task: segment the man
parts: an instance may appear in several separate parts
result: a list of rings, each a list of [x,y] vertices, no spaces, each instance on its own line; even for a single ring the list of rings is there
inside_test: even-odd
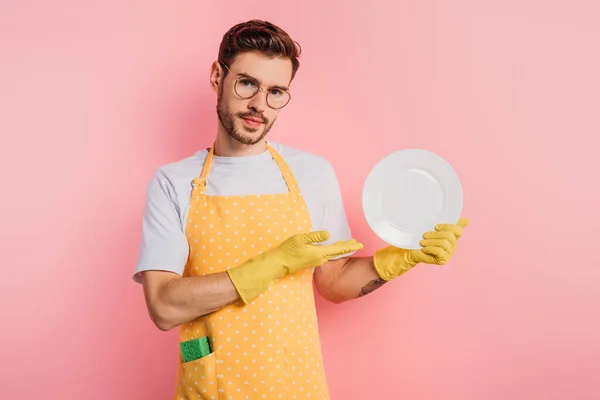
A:
[[[175,399],[329,399],[329,393],[323,367],[312,283],[325,299],[337,303],[363,296],[421,263],[445,264],[456,251],[456,242],[467,222],[437,226],[436,230],[425,234],[421,250],[405,250],[389,246],[376,251],[373,257],[351,257],[362,245],[351,238],[338,183],[331,165],[321,157],[265,140],[278,115],[290,100],[290,84],[298,69],[299,47],[282,29],[268,22],[253,20],[234,26],[224,35],[217,60],[211,67],[210,82],[217,96],[218,128],[214,145],[187,158],[158,168],[149,184],[143,223],[143,236],[134,280],[142,283],[150,316],[158,328],[165,331],[179,326],[181,343]]]

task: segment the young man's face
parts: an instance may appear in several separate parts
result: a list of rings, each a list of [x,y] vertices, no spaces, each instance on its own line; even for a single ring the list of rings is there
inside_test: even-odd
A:
[[[222,125],[228,135],[241,143],[250,145],[255,144],[263,139],[274,123],[281,109],[273,109],[267,102],[267,94],[269,98],[268,102],[276,107],[285,100],[286,94],[282,89],[288,89],[292,76],[292,64],[289,59],[275,58],[269,58],[257,52],[239,54],[229,67],[229,72],[222,81],[218,91],[217,114]],[[259,87],[265,90],[259,90],[253,97],[245,99],[236,93],[235,88],[245,97]]]

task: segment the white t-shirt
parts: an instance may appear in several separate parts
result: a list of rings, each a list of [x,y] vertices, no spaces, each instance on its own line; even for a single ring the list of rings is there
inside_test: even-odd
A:
[[[182,275],[189,255],[189,249],[185,231],[193,180],[200,175],[208,150],[204,149],[187,158],[158,167],[148,185],[142,224],[142,237],[136,266],[133,278],[137,283],[141,282],[140,271],[153,270],[169,271]],[[291,170],[305,199],[311,218],[312,230],[327,230],[331,237],[325,244],[351,239],[351,235],[336,175],[330,163],[322,157],[273,142],[269,142],[275,151],[280,154]],[[268,151],[257,155],[240,157],[214,156],[207,180],[207,195],[233,196],[256,194],[275,194],[289,192],[280,170]]]

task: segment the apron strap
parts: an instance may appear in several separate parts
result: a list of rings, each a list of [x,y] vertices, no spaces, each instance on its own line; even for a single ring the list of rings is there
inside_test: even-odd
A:
[[[266,144],[267,150],[269,151],[273,159],[276,163],[281,173],[290,193],[300,193],[300,191],[297,182],[288,165],[278,153],[267,143]],[[193,187],[193,196],[206,194],[206,181],[214,155],[214,142],[205,160],[200,176],[194,179],[192,183]]]
[[[194,179],[192,183],[193,188],[192,192],[192,196],[202,195],[206,194],[206,179],[211,166],[214,153],[214,143],[213,143],[205,160],[200,176]]]
[[[291,170],[287,164],[279,154],[267,143],[266,143],[268,151],[270,152],[273,158],[277,164],[281,172],[288,189],[292,193],[300,193],[300,191],[296,180]]]

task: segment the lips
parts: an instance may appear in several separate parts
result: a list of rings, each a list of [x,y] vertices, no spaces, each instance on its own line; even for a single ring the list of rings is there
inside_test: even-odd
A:
[[[260,128],[265,122],[263,119],[255,117],[244,117],[240,116],[245,127],[251,130],[255,130]]]
[[[251,122],[258,123],[262,123],[265,122],[261,119],[257,118],[251,118],[241,117],[244,119]]]

